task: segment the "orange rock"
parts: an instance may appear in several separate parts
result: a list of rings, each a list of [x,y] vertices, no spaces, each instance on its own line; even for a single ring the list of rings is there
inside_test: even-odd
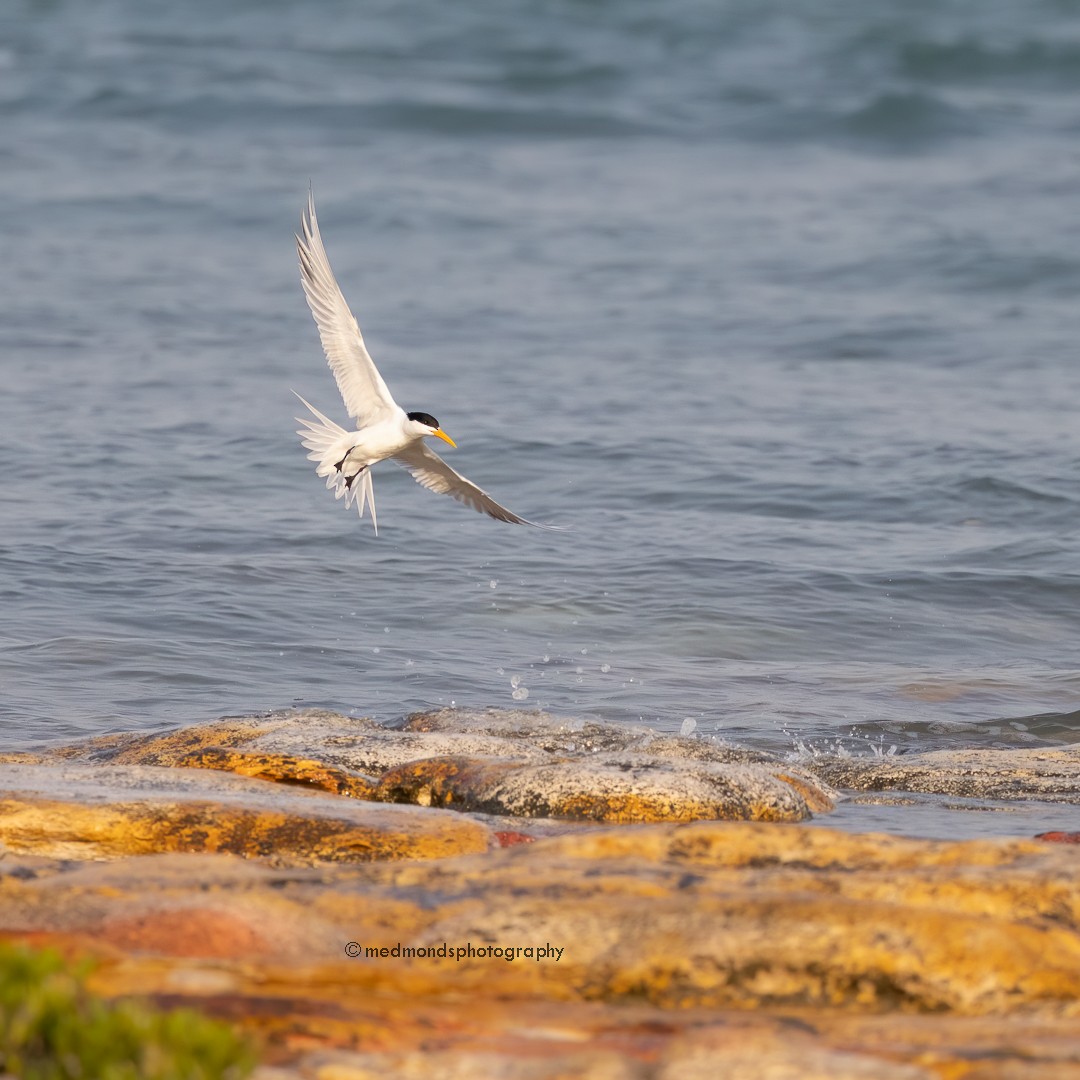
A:
[[[533,712],[491,710],[481,713],[453,710],[415,715],[399,728],[317,710],[295,710],[255,717],[235,717],[162,735],[108,737],[60,752],[101,762],[213,768],[279,782],[308,784],[355,797],[454,808],[499,815],[611,822],[712,819],[799,820],[832,809],[834,793],[806,771],[769,755],[712,740],[668,735],[626,725],[562,720]]]
[[[1061,1078],[1080,1065],[1080,849],[1031,841],[948,843],[853,835],[801,826],[700,822],[577,830],[529,844],[449,859],[283,867],[221,855],[157,855],[97,864],[0,861],[0,930],[94,950],[103,958],[92,985],[108,995],[150,994],[163,1004],[191,1003],[240,1021],[263,1038],[272,1062],[305,1077],[492,1075],[518,1080],[613,1076],[633,1080],[772,1075],[827,1078]],[[459,948],[469,942],[479,949],[552,945],[560,956],[433,955],[442,944]],[[300,792],[305,801],[335,802],[330,796]],[[235,777],[193,777],[251,787]],[[345,955],[348,942],[358,943],[360,956]],[[407,807],[409,814],[451,816]]]
[[[144,912],[133,916],[108,919],[97,927],[95,933],[99,940],[127,952],[146,952],[162,956],[236,958],[264,955],[273,950],[274,944],[244,918],[232,912],[201,908]]]
[[[383,858],[431,858],[487,850],[492,841],[490,830],[477,821],[455,815],[361,802],[291,786],[286,788],[234,776],[209,774],[198,770],[114,766],[107,768],[72,764],[61,766],[0,765],[0,841],[12,852],[59,858],[112,858],[124,855],[167,851],[224,852],[289,861],[360,861]]]
[[[536,837],[517,831],[501,830],[503,831],[496,831],[494,835],[500,847],[508,847],[524,843],[531,843],[535,842]]]
[[[374,797],[375,785],[372,780],[313,760],[277,754],[266,754],[207,747],[181,754],[174,762],[178,767],[215,769],[262,780],[301,785],[355,798],[370,799]]]
[[[790,783],[789,773],[758,764],[726,764],[619,754],[598,754],[586,759],[568,758],[540,762],[444,757],[415,761],[386,772],[379,781],[376,796],[387,801],[412,801],[425,806],[453,807],[469,811],[526,817],[545,817],[621,823],[715,819],[798,821],[811,815],[801,789],[814,787],[811,780]],[[817,789],[823,803],[827,798],[823,789]]]

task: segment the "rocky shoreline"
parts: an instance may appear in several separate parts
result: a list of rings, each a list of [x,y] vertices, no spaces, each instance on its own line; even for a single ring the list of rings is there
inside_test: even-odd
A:
[[[940,793],[1058,804],[1065,838],[1080,795],[1080,753],[1067,749],[924,754],[800,763],[704,740],[532,713],[447,711],[414,716],[395,727],[307,709],[223,720],[159,735],[116,735],[50,751],[0,755],[0,929],[4,937],[98,958],[92,988],[109,998],[143,994],[163,1005],[189,1004],[234,1022],[261,1042],[260,1076],[338,1080],[417,1076],[663,1080],[676,1077],[1080,1077],[1080,845],[1030,840],[943,842],[851,833],[804,824],[852,792]]]

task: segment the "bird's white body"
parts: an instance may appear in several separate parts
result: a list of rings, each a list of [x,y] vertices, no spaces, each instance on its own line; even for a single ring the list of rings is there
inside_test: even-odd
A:
[[[392,417],[373,425],[352,431],[344,430],[326,448],[319,458],[318,476],[327,476],[332,471],[341,473],[347,476],[396,454],[410,446],[427,432],[417,435],[406,430],[406,417],[403,411],[400,417]],[[339,468],[337,462],[343,462]]]
[[[534,525],[505,508],[453,469],[422,442],[431,435],[455,445],[428,413],[406,413],[393,399],[367,351],[357,323],[347,305],[332,272],[319,231],[313,199],[310,194],[297,239],[302,284],[330,366],[350,416],[356,420],[357,430],[346,430],[300,398],[314,418],[296,418],[304,427],[298,432],[317,473],[348,507],[356,500],[360,517],[368,505],[377,534],[371,466],[390,457],[405,467],[423,487],[445,494],[501,521]]]

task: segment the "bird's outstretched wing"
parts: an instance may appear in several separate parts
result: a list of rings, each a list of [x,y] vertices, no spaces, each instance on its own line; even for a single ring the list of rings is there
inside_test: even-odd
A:
[[[550,529],[556,527],[536,523],[520,517],[498,503],[485,492],[457,472],[422,442],[417,442],[394,456],[395,460],[409,471],[417,482],[429,490],[448,495],[467,506],[501,521]]]
[[[367,350],[357,323],[346,302],[335,279],[322,242],[312,195],[310,191],[307,206],[301,217],[301,232],[296,236],[303,288],[318,329],[325,353],[350,417],[365,425],[375,422],[398,408]]]

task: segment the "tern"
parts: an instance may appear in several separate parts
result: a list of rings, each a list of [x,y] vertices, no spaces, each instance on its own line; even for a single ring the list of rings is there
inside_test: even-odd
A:
[[[334,276],[321,238],[313,197],[310,192],[296,240],[303,288],[331,369],[349,416],[356,421],[356,430],[349,431],[335,423],[300,396],[296,395],[316,419],[296,417],[303,428],[297,431],[310,460],[317,462],[316,472],[348,507],[356,502],[360,518],[369,506],[373,527],[378,535],[371,469],[376,463],[390,458],[408,470],[419,484],[435,492],[446,494],[469,507],[506,523],[537,525],[513,513],[451,467],[425,444],[424,439],[433,436],[456,448],[456,444],[430,413],[419,411],[405,412],[394,400],[366,348],[359,326],[348,306]]]

